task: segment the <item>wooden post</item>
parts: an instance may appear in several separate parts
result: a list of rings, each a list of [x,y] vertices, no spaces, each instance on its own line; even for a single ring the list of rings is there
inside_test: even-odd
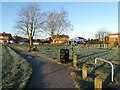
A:
[[[97,90],[102,90],[102,80],[101,79],[97,77],[97,78],[94,79],[94,89]]]
[[[73,67],[77,68],[77,55],[74,55],[73,66]]]
[[[82,78],[85,79],[87,78],[87,69],[84,65],[82,68]]]

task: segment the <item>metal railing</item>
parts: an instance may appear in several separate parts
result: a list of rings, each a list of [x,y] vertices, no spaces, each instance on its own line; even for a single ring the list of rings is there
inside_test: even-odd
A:
[[[96,58],[95,61],[95,65],[97,62],[97,60],[100,60],[105,62],[111,65],[112,69],[111,74],[111,80],[113,83],[114,73],[114,68],[113,64],[109,61],[99,58]]]

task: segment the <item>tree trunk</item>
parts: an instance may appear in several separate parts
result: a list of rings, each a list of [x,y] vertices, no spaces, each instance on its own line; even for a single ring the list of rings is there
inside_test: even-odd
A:
[[[51,37],[52,45],[54,45],[54,38],[52,34]]]
[[[30,45],[33,45],[33,37],[31,36],[29,37],[30,43]]]

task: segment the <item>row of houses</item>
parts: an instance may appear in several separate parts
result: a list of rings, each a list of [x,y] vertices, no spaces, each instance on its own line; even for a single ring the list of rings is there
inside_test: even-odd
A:
[[[11,37],[13,36],[9,33],[2,32],[4,33],[0,33],[0,44],[7,44],[11,42],[12,41],[17,42],[15,43],[20,42],[22,42],[29,43],[29,39],[27,38],[22,37],[20,36],[16,36],[18,35]],[[53,42],[54,41],[57,43],[62,43],[69,40],[69,36],[67,35],[62,34],[64,35],[55,35],[53,36],[54,38]],[[33,39],[33,42],[41,42],[42,43],[47,42],[47,44],[49,40],[51,43],[51,40],[52,42],[51,37],[44,39]]]
[[[19,36],[15,36],[11,37],[13,36],[9,33],[8,33],[2,32],[4,33],[0,33],[0,43],[2,44],[6,44],[12,41],[13,39],[15,43],[16,42],[22,42],[29,43],[29,39],[28,38],[24,38]],[[48,41],[52,44],[57,43],[55,44],[59,44],[66,43],[64,42],[70,41],[70,39],[68,35],[64,35],[63,33],[62,35],[56,34],[58,35],[53,35],[53,39],[54,37],[53,41],[51,37],[49,37],[45,39],[34,39],[33,42],[47,42]],[[71,38],[71,41],[82,42],[86,39],[82,38],[83,37],[77,37],[72,39]]]
[[[29,39],[18,36],[15,36],[11,37],[13,36],[9,33],[2,32],[4,33],[0,33],[0,43],[2,44],[6,44],[10,42],[10,40],[15,40],[16,42],[19,41],[23,41],[29,43]],[[53,36],[54,37],[53,41],[52,41],[51,37],[44,39],[35,39],[32,41],[37,42],[41,42],[50,41],[52,45],[54,43],[60,44],[63,43],[67,41],[70,41],[70,39],[68,35],[63,35],[65,34],[60,35],[58,34]],[[108,41],[111,46],[114,46],[116,41],[117,42],[118,42],[119,47],[120,45],[120,33],[116,33],[112,34],[109,34],[108,39]],[[86,39],[82,37],[75,37],[77,38],[72,38],[71,41],[75,41],[79,43],[86,41]]]
[[[18,36],[13,36],[9,33],[2,32],[4,33],[0,33],[0,44],[6,44],[14,42],[16,43],[20,41],[27,41],[29,39]]]

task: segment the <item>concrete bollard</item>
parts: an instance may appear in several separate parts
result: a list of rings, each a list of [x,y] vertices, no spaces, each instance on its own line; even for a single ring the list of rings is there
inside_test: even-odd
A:
[[[85,79],[87,78],[87,69],[84,65],[82,68],[82,78]]]
[[[74,55],[73,66],[73,67],[77,68],[77,55]]]
[[[94,80],[94,89],[97,90],[102,90],[102,80],[100,78],[96,77]]]

